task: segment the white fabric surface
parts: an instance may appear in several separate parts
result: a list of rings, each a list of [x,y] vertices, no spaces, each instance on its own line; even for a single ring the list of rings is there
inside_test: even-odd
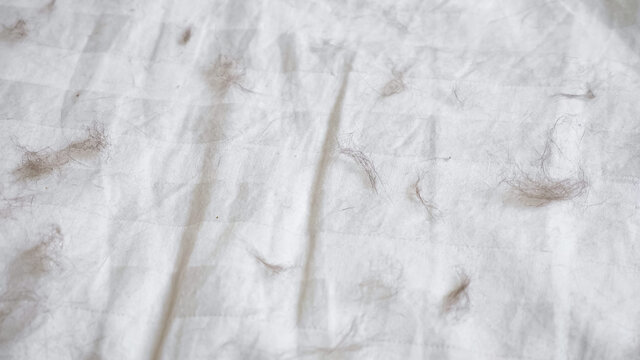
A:
[[[640,164],[638,0],[484,1],[296,0],[111,0],[0,0],[0,246],[0,359],[640,359],[640,253],[638,221]],[[537,171],[541,157],[555,178],[583,176],[589,187],[574,198],[531,207],[515,199],[510,176]],[[36,178],[19,177],[28,152],[66,156],[51,172]],[[89,129],[103,130],[109,145],[80,159],[73,145],[86,138]],[[379,174],[376,193],[358,161],[339,151],[341,146],[363,151]],[[443,311],[443,299],[466,273],[470,284],[451,311]],[[418,178],[422,196],[436,207],[432,218],[416,197],[414,185]]]

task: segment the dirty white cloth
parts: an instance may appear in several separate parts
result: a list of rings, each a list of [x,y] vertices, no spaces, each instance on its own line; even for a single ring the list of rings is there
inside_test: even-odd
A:
[[[488,1],[344,0],[163,0],[0,0],[0,359],[640,359],[639,128],[640,54],[639,2],[635,0]],[[535,198],[535,181],[562,187],[553,199]]]

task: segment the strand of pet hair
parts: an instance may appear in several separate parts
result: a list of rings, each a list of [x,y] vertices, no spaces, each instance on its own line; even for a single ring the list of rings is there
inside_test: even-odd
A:
[[[288,269],[289,268],[281,265],[273,264],[269,262],[262,256],[255,251],[249,251],[250,253],[258,263],[262,265],[270,272],[274,274],[278,274]]]
[[[379,176],[372,161],[361,151],[357,149],[353,148],[348,148],[340,146],[340,153],[349,157],[354,160],[365,173],[373,190],[377,193],[378,190],[377,187],[379,179]]]
[[[425,199],[422,193],[422,189],[420,185],[421,179],[419,175],[416,181],[413,186],[415,195],[419,202],[425,209],[427,213],[430,220],[433,220],[437,218],[439,214],[439,210],[432,201]]]
[[[446,294],[443,299],[442,308],[443,313],[449,312],[455,308],[463,299],[468,298],[467,290],[471,282],[469,277],[464,273],[462,273],[458,282],[455,287]]]
[[[553,95],[559,97],[563,97],[572,99],[576,99],[591,100],[595,98],[596,97],[592,90],[588,89],[587,93],[582,94],[578,94],[560,93]]]
[[[340,353],[357,351],[363,348],[363,344],[354,342],[353,343],[352,338],[357,334],[357,324],[355,320],[353,320],[349,329],[345,334],[341,336],[340,340],[333,346],[325,347],[315,347],[302,352],[306,355],[317,354],[321,354],[325,357],[336,353]]]

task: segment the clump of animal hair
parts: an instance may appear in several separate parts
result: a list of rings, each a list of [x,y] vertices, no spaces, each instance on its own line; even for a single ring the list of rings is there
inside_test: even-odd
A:
[[[522,172],[518,175],[511,178],[506,181],[524,203],[530,206],[542,206],[551,202],[569,200],[580,196],[584,194],[589,185],[581,169],[576,176],[558,179],[553,178],[544,173],[533,176]]]
[[[99,153],[107,147],[108,143],[108,139],[103,126],[95,125],[87,129],[87,136],[84,140],[71,142],[66,148],[62,149],[67,152],[70,157],[79,156],[91,156]]]
[[[5,204],[0,207],[0,219],[4,218],[8,218],[12,217],[14,209],[21,208],[32,204],[34,198],[33,194],[29,196],[23,196],[11,198],[3,198],[1,202]]]
[[[57,275],[63,268],[61,261],[63,243],[64,239],[60,227],[53,223],[42,236],[41,240],[34,246],[20,253],[5,269],[7,285],[0,294],[0,344],[7,342],[14,341],[27,333],[27,329],[32,332],[44,323],[43,313],[48,311],[47,307],[48,289],[53,276]]]
[[[49,12],[51,12],[55,9],[56,1],[57,0],[52,0],[42,9]]]
[[[188,27],[183,33],[180,39],[179,43],[182,45],[186,45],[190,40],[192,35],[192,31],[191,27]]]
[[[234,86],[246,91],[249,91],[242,85],[242,81],[246,73],[244,66],[238,61],[226,55],[219,55],[209,70],[207,71],[206,76],[209,86],[219,95],[224,95]]]
[[[404,74],[401,72],[394,69],[390,72],[392,72],[393,78],[386,83],[383,87],[380,94],[381,97],[389,97],[396,94],[400,93],[406,89],[406,85],[404,81]]]
[[[433,201],[425,199],[421,186],[420,187],[421,178],[419,175],[416,181],[413,185],[413,188],[415,196],[419,202],[424,208],[426,212],[429,219],[434,220],[439,217],[440,213],[439,209],[434,205]]]
[[[559,178],[551,176],[548,165],[554,147],[559,149],[555,141],[555,132],[560,119],[547,131],[547,137],[544,150],[538,160],[539,170],[534,174],[530,174],[520,170],[516,174],[505,180],[515,194],[525,205],[538,207],[546,205],[552,202],[569,200],[583,195],[589,187],[589,183],[582,169],[578,169],[575,175],[572,176]]]
[[[447,313],[451,312],[457,308],[464,307],[469,301],[469,299],[467,291],[471,281],[469,277],[466,273],[463,272],[459,274],[459,279],[455,286],[445,295],[443,299],[441,308],[443,313]]]
[[[26,21],[23,19],[18,19],[14,25],[8,27],[3,25],[3,29],[0,33],[0,38],[12,41],[16,41],[21,40],[27,36],[29,31],[28,32]]]
[[[19,180],[34,180],[50,174],[57,168],[64,165],[64,161],[60,160],[56,153],[50,153],[39,151],[30,151],[26,150],[23,156],[22,162],[20,166],[14,170],[14,175],[16,175]]]
[[[340,148],[340,153],[349,157],[364,171],[367,176],[369,182],[372,189],[377,193],[378,187],[379,176],[375,167],[373,163],[362,151],[355,148],[351,148],[339,146]]]
[[[32,276],[40,276],[53,270],[61,268],[61,264],[58,260],[59,255],[63,248],[64,237],[58,224],[52,224],[47,231],[47,233],[42,235],[42,239],[38,244],[24,252],[20,257],[21,261],[16,264],[20,266],[22,272],[21,276],[27,275]]]
[[[60,169],[70,162],[79,159],[92,157],[98,154],[108,146],[108,139],[102,126],[95,125],[87,129],[87,135],[83,140],[73,141],[63,148],[58,150],[52,150],[32,151],[22,147],[24,151],[22,162],[13,172],[17,179],[24,181],[35,180],[49,175],[55,171]]]

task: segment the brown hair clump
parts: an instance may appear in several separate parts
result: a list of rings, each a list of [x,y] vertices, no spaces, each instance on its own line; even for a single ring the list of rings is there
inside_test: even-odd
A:
[[[242,84],[242,81],[246,73],[244,66],[240,62],[225,55],[219,55],[218,57],[211,67],[206,73],[206,78],[210,87],[218,95],[226,95],[233,86],[236,86],[243,90],[248,91]]]
[[[585,179],[583,171],[581,169],[575,178],[571,177],[559,179],[554,179],[544,172],[536,176],[523,173],[506,180],[512,189],[525,204],[531,206],[542,206],[554,201],[563,201],[578,197],[584,194],[589,185],[588,181]]]
[[[13,172],[18,179],[23,181],[36,180],[42,177],[46,176],[59,169],[71,161],[94,156],[101,152],[108,144],[108,140],[103,127],[96,125],[88,129],[87,137],[83,140],[76,141],[72,142],[65,147],[59,150],[47,151],[35,151],[25,150],[21,164]]]
[[[27,25],[25,19],[18,19],[14,25],[7,27],[8,26],[3,26],[4,29],[0,32],[0,39],[3,39],[11,41],[16,41],[21,40],[26,37],[27,37],[28,33]]]
[[[589,183],[584,174],[583,170],[580,167],[575,175],[566,177],[554,177],[550,175],[548,164],[552,156],[553,148],[560,149],[555,140],[556,129],[562,119],[558,119],[554,125],[547,132],[547,137],[544,149],[537,162],[538,169],[534,175],[526,173],[521,170],[511,177],[504,180],[511,188],[519,200],[528,206],[543,206],[552,202],[568,200],[578,197],[584,194],[589,186]]]
[[[48,311],[47,303],[50,291],[48,284],[55,280],[57,275],[61,274],[64,270],[63,256],[62,251],[64,243],[64,237],[58,224],[52,224],[36,245],[22,252],[4,268],[6,276],[6,286],[0,293],[0,344],[16,340],[42,325],[44,321],[43,314]]]
[[[192,35],[192,31],[191,27],[188,27],[183,33],[180,39],[179,43],[182,45],[186,45],[190,40]]]
[[[443,299],[442,304],[442,312],[447,313],[452,311],[457,308],[466,306],[469,301],[467,290],[470,284],[470,278],[464,273],[459,274],[459,280],[455,287],[446,294]]]
[[[406,89],[406,85],[404,81],[404,74],[401,72],[394,69],[390,72],[392,72],[393,78],[386,83],[383,87],[380,94],[381,97],[389,97],[396,94],[400,93]]]

